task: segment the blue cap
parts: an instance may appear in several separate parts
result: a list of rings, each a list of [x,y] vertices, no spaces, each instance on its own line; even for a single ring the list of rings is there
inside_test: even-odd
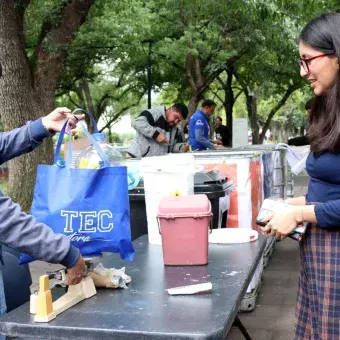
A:
[[[58,159],[56,163],[57,166],[63,168],[67,165],[66,164],[64,160],[62,159]]]
[[[93,133],[92,135],[95,140],[99,142],[105,142],[106,140],[106,134],[104,133]]]

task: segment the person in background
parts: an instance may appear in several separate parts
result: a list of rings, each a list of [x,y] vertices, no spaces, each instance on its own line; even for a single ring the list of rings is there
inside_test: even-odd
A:
[[[210,131],[209,118],[214,112],[216,108],[216,103],[211,100],[205,100],[202,104],[202,108],[197,110],[190,119],[189,124],[189,144],[193,152],[194,151],[198,151],[216,148],[215,144],[221,145],[222,141],[219,140],[215,141],[210,141]]]
[[[70,239],[64,235],[57,235],[47,226],[38,222],[30,215],[23,212],[18,204],[14,203],[10,198],[3,195],[0,190],[0,243],[31,256],[37,259],[52,263],[59,263],[63,265],[67,268],[68,278],[68,284],[73,285],[79,283],[82,279],[86,269],[84,261],[78,249],[70,244]],[[42,143],[43,139],[50,137],[56,132],[60,131],[66,121],[68,121],[74,133],[74,130],[78,119],[82,119],[82,116],[73,116],[68,108],[57,108],[48,115],[33,122],[28,122],[25,126],[0,134],[0,164],[26,153],[32,151]],[[0,316],[6,312],[6,305],[1,268],[0,264]],[[2,260],[2,252],[0,247],[0,263]]]
[[[186,119],[188,115],[188,111],[187,106],[181,103],[176,103],[169,108],[161,107],[145,110],[134,120],[133,126],[136,131],[136,137],[131,146],[128,153],[131,157],[136,158],[164,155],[168,153],[173,153],[186,152],[190,148],[183,142],[183,134],[177,125],[182,121]]]
[[[310,143],[308,138],[308,134],[305,134],[307,135],[292,138],[288,140],[288,145],[296,146],[300,146],[309,145]],[[308,112],[308,116],[310,116],[312,109],[313,102],[314,98],[311,98],[306,102],[305,107],[306,111]]]
[[[298,224],[307,223],[307,228],[303,240],[299,241],[301,266],[296,311],[295,340],[340,340],[340,188],[340,74],[339,70],[340,50],[340,13],[327,13],[310,21],[302,31],[299,38],[299,51],[300,75],[308,81],[315,95],[311,113],[309,117],[309,125],[308,135],[311,151],[307,158],[306,169],[310,177],[307,195],[286,200],[289,205],[274,212],[263,231],[279,238],[285,238]]]
[[[216,139],[221,141],[223,146],[227,147],[231,147],[232,146],[231,139],[231,134],[230,130],[227,126],[223,125],[222,124],[222,118],[218,116],[216,119],[215,123],[216,123],[215,131],[216,135]]]

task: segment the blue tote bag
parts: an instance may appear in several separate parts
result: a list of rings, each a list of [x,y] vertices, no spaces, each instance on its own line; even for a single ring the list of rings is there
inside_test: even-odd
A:
[[[37,169],[37,176],[31,213],[36,219],[52,228],[55,233],[63,234],[69,237],[73,245],[80,249],[82,255],[85,257],[101,255],[103,252],[120,253],[121,259],[134,260],[134,251],[131,241],[130,219],[127,172],[126,166],[111,167],[107,158],[97,142],[87,130],[81,122],[79,122],[87,136],[102,159],[102,165],[100,169],[75,169],[70,167],[72,158],[72,137],[69,138],[68,157],[66,163],[60,156],[60,149],[67,126],[67,122],[60,133],[54,158],[54,165],[39,165]],[[22,263],[29,262],[22,258]],[[97,128],[94,123],[96,133]]]

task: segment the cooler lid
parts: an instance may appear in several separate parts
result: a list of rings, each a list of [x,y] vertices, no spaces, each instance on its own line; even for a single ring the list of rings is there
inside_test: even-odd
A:
[[[158,208],[158,212],[157,216],[161,218],[189,217],[200,218],[200,217],[211,216],[211,205],[209,200],[205,194],[199,194],[201,195],[177,196],[166,196],[161,199]]]

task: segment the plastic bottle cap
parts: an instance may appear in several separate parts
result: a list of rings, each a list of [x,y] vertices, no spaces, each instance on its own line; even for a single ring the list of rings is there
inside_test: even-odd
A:
[[[106,140],[106,134],[104,133],[93,133],[92,135],[95,140],[99,142],[105,142]]]
[[[66,165],[64,160],[62,159],[58,159],[56,163],[57,166],[62,168],[66,167],[64,166]]]

